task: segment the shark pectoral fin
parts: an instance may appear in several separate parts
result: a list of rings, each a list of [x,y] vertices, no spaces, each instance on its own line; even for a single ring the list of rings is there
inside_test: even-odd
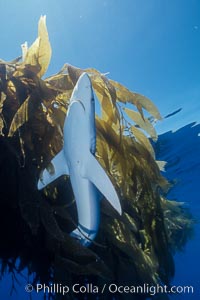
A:
[[[69,175],[69,172],[66,160],[64,154],[63,150],[61,150],[52,160],[50,164],[48,165],[46,169],[41,172],[40,178],[38,182],[38,189],[40,190],[42,189],[59,177],[63,175]]]
[[[122,212],[120,201],[119,198],[111,181],[105,171],[93,155],[90,153],[88,156],[86,166],[85,164],[84,169],[82,173],[83,177],[84,177],[91,181],[101,193],[110,203],[118,212],[121,216]]]

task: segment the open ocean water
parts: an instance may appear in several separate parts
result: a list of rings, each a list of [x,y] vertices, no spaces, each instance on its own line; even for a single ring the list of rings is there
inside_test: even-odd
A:
[[[175,295],[171,299],[184,300],[196,300],[200,299],[200,260],[199,256],[200,250],[200,226],[199,222],[200,218],[200,198],[199,194],[200,180],[200,125],[195,123],[190,123],[174,132],[169,131],[159,136],[159,139],[157,144],[158,158],[168,161],[166,168],[165,176],[167,177],[169,181],[176,181],[176,184],[171,189],[168,194],[168,199],[177,200],[184,203],[190,210],[193,216],[197,221],[193,239],[188,242],[183,252],[175,254],[175,264],[176,270],[175,277],[173,281],[173,285],[190,286],[194,287],[194,293]]]

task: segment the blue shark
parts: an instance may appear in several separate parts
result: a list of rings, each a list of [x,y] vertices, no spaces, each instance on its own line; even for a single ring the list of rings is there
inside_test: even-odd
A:
[[[59,177],[63,175],[69,175],[76,203],[78,219],[78,226],[70,235],[79,240],[82,245],[89,246],[95,238],[98,231],[100,219],[100,198],[105,197],[120,215],[122,212],[119,198],[113,185],[108,175],[95,157],[96,145],[95,107],[94,95],[90,78],[87,73],[83,73],[79,78],[75,86],[71,96],[67,113],[64,124],[63,135],[64,140],[63,149],[52,159],[51,164],[54,172],[49,172],[47,168],[42,172],[38,184],[38,189],[40,190]]]

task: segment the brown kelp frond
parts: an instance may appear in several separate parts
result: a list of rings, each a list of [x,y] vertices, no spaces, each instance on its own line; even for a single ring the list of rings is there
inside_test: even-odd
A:
[[[161,282],[168,284],[174,273],[174,266],[171,252],[182,249],[191,233],[193,221],[186,209],[176,202],[161,199],[160,192],[168,188],[167,180],[161,176],[159,168],[164,168],[164,162],[157,162],[149,136],[154,140],[158,139],[156,131],[144,113],[144,110],[156,119],[161,119],[158,109],[148,98],[130,91],[121,84],[109,79],[106,75],[92,68],[84,70],[67,64],[64,65],[60,72],[45,79],[41,78],[45,73],[50,62],[51,50],[44,16],[40,18],[37,40],[28,48],[26,43],[22,45],[22,58],[10,62],[0,61],[0,177],[1,183],[0,238],[2,242],[0,248],[0,257],[2,261],[2,276],[9,259],[21,258],[19,272],[28,267],[30,273],[36,273],[35,280],[65,282],[66,278],[72,283],[78,280],[84,280],[85,276],[92,281],[113,280],[118,283],[122,283],[124,278],[131,279],[131,284],[140,285],[144,283],[155,284]],[[50,161],[63,147],[63,127],[72,91],[79,77],[84,72],[88,72],[101,109],[101,117],[96,116],[97,142],[96,157],[104,168],[112,181],[120,197],[123,210],[122,216],[118,215],[104,199],[101,205],[101,225],[97,239],[90,249],[84,247],[71,237],[70,233],[77,225],[77,213],[73,194],[68,176],[63,177],[51,184],[41,192],[36,190],[41,168],[47,167],[49,172],[53,172]],[[147,295],[143,295],[140,299],[145,299]]]
[[[127,103],[127,102],[133,104],[137,107],[139,112],[141,112],[142,108],[143,108],[147,111],[156,119],[160,120],[162,119],[160,114],[157,108],[151,100],[144,96],[130,91],[125,87],[121,84],[112,80],[110,80],[110,82],[115,88],[118,101],[122,102]]]
[[[168,235],[169,242],[171,248],[174,252],[182,250],[190,238],[191,239],[194,235],[194,225],[196,222],[193,218],[188,208],[186,208],[184,203],[182,203],[174,201],[169,201],[165,199],[162,198],[161,204],[164,212],[164,217],[165,225]]]
[[[27,43],[23,44],[22,47],[22,58],[23,60],[21,64],[18,72],[21,71],[22,73],[23,68],[27,68],[27,67],[31,69],[36,73],[38,77],[42,77],[45,73],[49,65],[51,57],[51,46],[49,40],[48,33],[46,25],[46,16],[41,16],[41,17],[38,24],[38,36],[37,38],[32,45],[28,49]]]

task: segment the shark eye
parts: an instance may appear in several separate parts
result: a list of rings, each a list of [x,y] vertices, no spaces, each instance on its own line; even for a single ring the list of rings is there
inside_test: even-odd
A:
[[[92,102],[94,102],[94,96],[92,99]]]

